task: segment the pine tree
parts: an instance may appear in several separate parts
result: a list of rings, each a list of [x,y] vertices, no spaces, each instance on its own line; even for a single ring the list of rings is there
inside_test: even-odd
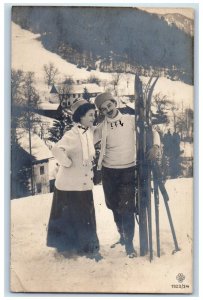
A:
[[[83,99],[87,100],[88,102],[90,99],[90,95],[87,89],[88,88],[84,88]]]
[[[50,128],[50,135],[49,140],[56,143],[56,142],[60,140],[66,131],[70,130],[72,128],[73,124],[71,117],[71,116],[64,112],[62,112],[62,116],[60,120],[58,120],[54,121],[54,124],[52,128]]]

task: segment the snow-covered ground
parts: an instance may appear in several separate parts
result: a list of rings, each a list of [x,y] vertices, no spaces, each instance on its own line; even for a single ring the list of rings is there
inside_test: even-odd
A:
[[[174,245],[162,197],[160,197],[160,226],[161,258],[156,257],[155,224],[153,209],[153,236],[154,258],[151,264],[148,256],[131,259],[125,256],[124,248],[120,245],[113,249],[109,246],[119,238],[113,219],[111,211],[105,207],[102,185],[94,186],[94,200],[95,204],[98,236],[100,241],[103,259],[98,262],[82,257],[66,258],[55,250],[46,246],[46,231],[52,199],[52,194],[47,194],[13,200],[11,202],[11,290],[21,292],[83,292],[146,293],[190,293],[192,289],[193,219],[193,179],[183,179],[167,180],[166,185],[170,198],[169,203],[179,245],[181,251],[173,255]],[[136,229],[134,243],[136,249],[139,253],[138,225],[136,223]],[[186,277],[183,282],[179,283],[176,278],[180,272]]]
[[[180,156],[185,157],[193,157],[194,150],[193,145],[193,143],[185,142],[181,142],[180,145],[181,150],[184,150],[184,153]]]

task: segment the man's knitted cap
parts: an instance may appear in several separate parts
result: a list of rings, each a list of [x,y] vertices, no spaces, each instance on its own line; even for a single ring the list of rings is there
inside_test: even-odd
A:
[[[102,93],[96,96],[95,101],[95,105],[96,105],[99,110],[101,106],[101,105],[108,100],[112,100],[116,101],[112,95],[110,94],[112,93],[104,92],[106,93]]]

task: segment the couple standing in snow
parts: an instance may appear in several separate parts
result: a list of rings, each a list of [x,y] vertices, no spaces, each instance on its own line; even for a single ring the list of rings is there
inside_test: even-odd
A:
[[[95,104],[91,104],[85,100],[76,100],[71,107],[75,124],[71,130],[65,133],[61,140],[53,147],[52,151],[60,166],[56,179],[52,205],[48,228],[47,245],[63,250],[71,254],[84,255],[98,261],[102,258],[99,251],[100,247],[96,229],[95,211],[92,192],[93,186],[93,160],[95,153],[94,144],[101,140],[101,149],[97,167],[102,170],[102,181],[106,204],[108,208],[112,210],[114,220],[116,224],[120,237],[118,242],[125,247],[125,252],[128,257],[133,258],[137,256],[133,243],[135,223],[135,191],[136,169],[136,160],[135,117],[130,115],[124,115],[119,112],[116,101],[110,93],[102,93],[95,98]],[[156,156],[157,148],[161,144],[157,131],[154,135],[153,146],[150,153],[151,157]],[[104,116],[104,121],[95,128],[93,125],[95,120],[95,105],[98,109]]]

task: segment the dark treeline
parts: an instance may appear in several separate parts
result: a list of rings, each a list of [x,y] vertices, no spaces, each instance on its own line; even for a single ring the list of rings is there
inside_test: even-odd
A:
[[[41,40],[45,48],[58,54],[60,48],[71,48],[77,54],[89,53],[95,61],[99,57],[105,59],[111,57],[115,60],[120,61],[124,61],[135,66],[158,68],[179,69],[184,78],[180,79],[192,84],[193,78],[193,44],[193,38],[179,29],[174,25],[170,26],[162,19],[155,15],[144,12],[136,8],[130,8],[86,7],[68,7],[28,6],[15,6],[12,12],[12,19],[23,28],[41,34]]]

